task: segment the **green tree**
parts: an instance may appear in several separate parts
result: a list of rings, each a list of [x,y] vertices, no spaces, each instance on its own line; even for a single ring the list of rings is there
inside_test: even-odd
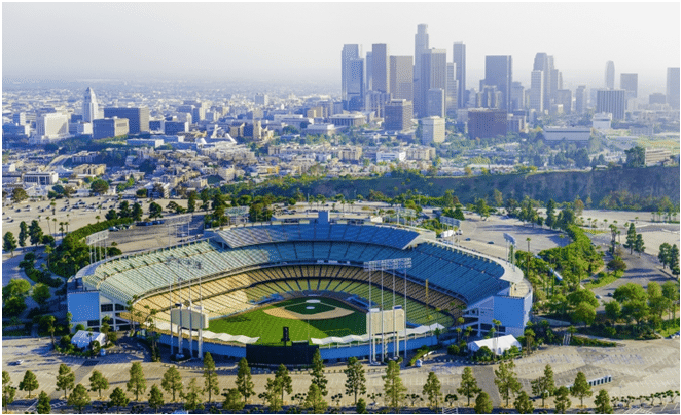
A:
[[[95,179],[91,184],[91,189],[96,195],[100,195],[107,192],[109,189],[109,184],[107,181],[100,179]]]
[[[146,390],[146,380],[144,375],[142,366],[140,362],[134,362],[130,370],[130,379],[127,385],[127,390],[135,393],[136,397],[135,401],[139,401],[139,397],[140,393],[144,393]]]
[[[668,281],[661,285],[661,290],[662,296],[666,298],[669,302],[669,310],[672,314],[672,319],[675,319],[676,302],[679,301],[679,283],[672,281]]]
[[[67,403],[77,409],[78,413],[82,413],[83,408],[91,403],[91,399],[88,394],[86,387],[78,383],[68,398]]]
[[[506,401],[506,406],[508,407],[510,398],[518,393],[522,389],[522,384],[517,379],[516,375],[513,370],[515,366],[512,360],[507,362],[501,362],[498,369],[494,371],[496,376],[494,381],[498,388],[500,394]]]
[[[13,202],[18,203],[24,200],[28,199],[29,196],[27,192],[23,188],[19,187],[12,189],[12,198]]]
[[[154,409],[155,413],[158,413],[158,409],[162,407],[165,403],[163,394],[156,384],[153,384],[150,390],[148,402],[149,406]]]
[[[29,228],[29,235],[31,244],[35,246],[42,241],[43,233],[42,229],[39,225],[37,220],[33,220]]]
[[[593,391],[591,390],[591,386],[589,385],[583,372],[579,371],[577,374],[572,388],[571,395],[575,397],[580,399],[580,406],[584,407],[583,406],[583,398],[588,397],[593,395]]]
[[[670,244],[665,242],[666,243],[662,243],[659,247],[659,252],[657,257],[661,264],[664,270],[668,264],[669,266],[670,258],[671,246]]]
[[[571,401],[569,397],[570,393],[569,389],[565,386],[561,386],[556,390],[554,400],[554,404],[556,413],[560,413],[562,414],[566,412],[571,406]]]
[[[556,224],[555,209],[555,203],[553,199],[549,199],[546,209],[546,218],[545,223],[548,227],[552,229],[554,228]]]
[[[155,202],[151,202],[149,206],[149,218],[153,219],[154,218],[160,218],[162,213],[162,208],[159,204]]]
[[[545,405],[545,398],[554,393],[555,387],[553,378],[553,374],[551,366],[547,364],[544,370],[544,375],[536,379],[531,382],[532,388],[532,393],[536,396],[540,396],[542,399],[542,407],[546,406]]]
[[[465,367],[462,374],[461,385],[457,390],[458,393],[468,398],[467,406],[470,406],[470,399],[475,396],[479,393],[481,389],[477,386],[477,381],[473,375],[472,371],[470,367]]]
[[[639,253],[639,255],[645,252],[645,247],[642,235],[640,233],[636,235],[634,250]]]
[[[428,396],[429,405],[433,410],[437,411],[441,402],[442,395],[441,388],[441,384],[435,373],[432,371],[430,371],[427,380],[423,388],[423,395]]]
[[[59,368],[59,372],[57,378],[57,391],[64,391],[64,398],[66,401],[67,397],[68,391],[74,388],[75,380],[75,375],[72,371],[67,365],[62,363]]]
[[[124,391],[120,387],[116,387],[110,395],[109,397],[110,399],[108,403],[108,407],[115,407],[117,412],[120,407],[124,407],[128,405],[130,400],[126,396]]]
[[[311,383],[304,405],[304,407],[311,409],[313,413],[320,414],[325,412],[329,404],[324,400],[324,396],[321,390],[317,384]]]
[[[219,394],[218,378],[214,361],[210,353],[208,351],[204,356],[204,371],[203,375],[205,384],[204,391],[208,393],[209,398],[208,402],[212,401],[212,393]]]
[[[225,399],[222,405],[222,409],[233,411],[240,411],[244,408],[245,404],[242,399],[241,394],[237,388],[232,388],[230,389],[225,389],[225,393],[221,395],[225,397]]]
[[[44,306],[48,300],[51,296],[49,289],[49,287],[42,283],[37,283],[33,288],[32,299],[40,306]]]
[[[22,279],[10,279],[9,283],[4,287],[2,289],[2,297],[5,301],[11,297],[20,296],[24,296],[30,291],[31,287],[30,283],[26,280]]]
[[[406,392],[407,388],[404,386],[400,377],[400,372],[399,365],[394,361],[389,361],[386,371],[386,375],[382,376],[383,380],[385,381],[384,386],[384,396],[386,404],[393,413],[399,413],[399,410],[405,405]]]
[[[525,391],[521,391],[514,401],[514,407],[518,413],[523,414],[529,414],[534,412],[534,409],[532,401],[528,395]]]
[[[596,317],[596,309],[590,304],[586,302],[581,302],[577,307],[573,313],[573,320],[576,322],[583,322],[586,326],[592,324]]]
[[[366,385],[365,372],[363,366],[356,357],[350,357],[347,367],[344,371],[347,377],[345,385],[347,395],[354,395],[354,402],[356,406],[357,404],[358,395],[362,395],[366,394]]]
[[[39,395],[37,404],[36,409],[38,414],[47,414],[51,413],[51,411],[50,400],[47,394],[43,391],[41,391]]]
[[[19,386],[20,390],[28,392],[28,398],[32,397],[31,396],[31,392],[39,388],[39,384],[36,376],[31,370],[27,370],[22,381],[20,382]]]
[[[283,404],[283,399],[282,384],[275,379],[267,378],[266,382],[265,391],[265,399],[268,405],[270,412],[276,413],[280,412]]]
[[[100,399],[102,395],[102,391],[108,389],[109,386],[107,378],[102,375],[102,373],[97,370],[94,370],[90,378],[89,378],[91,390],[98,391]]]
[[[596,408],[596,413],[605,414],[611,414],[614,412],[610,402],[610,398],[608,393],[605,389],[601,389],[598,394],[595,400]]]
[[[275,375],[275,381],[278,382],[281,389],[281,399],[283,403],[284,397],[284,392],[290,395],[292,392],[292,379],[286,366],[281,363]]]
[[[6,414],[8,411],[8,405],[12,403],[14,399],[16,392],[16,387],[12,386],[12,382],[9,373],[6,371],[2,371],[2,389],[3,393],[2,400],[2,405],[5,409]]]
[[[193,213],[195,212],[196,200],[196,192],[192,190],[193,191],[190,191],[188,195],[187,208],[187,212],[189,213]]]
[[[198,386],[196,382],[196,378],[192,378],[187,387],[186,391],[183,395],[184,401],[184,409],[188,411],[194,411],[198,409],[203,409],[203,405],[201,405],[201,400],[203,396],[203,389]]]
[[[356,406],[356,413],[361,414],[365,414],[366,412],[366,401],[362,398],[361,398],[357,401]]]
[[[313,357],[312,370],[311,374],[312,378],[312,383],[316,384],[319,388],[323,396],[326,396],[328,392],[326,388],[327,382],[328,382],[324,374],[324,366],[319,349],[317,349]]]
[[[629,253],[633,254],[633,251],[635,247],[637,235],[636,229],[634,223],[631,223],[629,229],[627,230],[626,237],[626,246],[630,248],[631,252]]]
[[[491,414],[493,409],[493,404],[490,397],[488,393],[483,391],[479,393],[475,401],[475,405],[474,409],[476,414]]]
[[[10,253],[11,257],[13,257],[13,252],[17,247],[17,242],[15,238],[11,232],[6,232],[3,237],[3,250]]]
[[[28,225],[23,220],[20,224],[19,244],[22,248],[26,246],[26,242],[28,238]]]
[[[620,304],[616,301],[610,301],[605,304],[605,311],[607,318],[614,322],[615,322],[619,319],[621,310]]]
[[[628,167],[632,167],[636,168],[641,167],[645,167],[645,147],[637,146],[625,151],[626,157],[626,161],[625,165]]]
[[[2,310],[5,316],[18,316],[26,310],[27,306],[25,300],[23,296],[17,297],[11,297],[4,302]]]
[[[244,398],[244,402],[245,404],[250,396],[254,395],[254,384],[252,381],[251,371],[247,361],[244,357],[239,361],[237,377],[236,382],[237,388],[240,393]]]
[[[669,261],[669,266],[672,271],[672,275],[673,274],[678,276],[680,274],[679,261],[680,260],[679,255],[679,249],[678,247],[675,243],[670,250]]]
[[[143,211],[140,203],[136,202],[133,205],[131,216],[134,221],[139,221],[142,219]]]
[[[168,392],[172,392],[173,398],[173,402],[177,401],[176,400],[176,395],[178,392],[182,395],[183,389],[182,379],[181,375],[175,366],[171,366],[164,374],[163,378],[161,381],[161,387]]]

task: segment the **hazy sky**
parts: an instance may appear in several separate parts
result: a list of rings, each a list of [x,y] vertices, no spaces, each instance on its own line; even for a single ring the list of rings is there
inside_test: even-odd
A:
[[[485,55],[513,55],[513,78],[528,87],[534,56],[538,51],[553,55],[555,67],[562,71],[566,87],[574,88],[580,82],[597,88],[604,84],[605,61],[615,61],[617,86],[621,72],[639,73],[639,89],[651,86],[664,93],[667,67],[680,66],[680,2],[649,3],[286,3],[10,3],[2,4],[2,77],[56,79],[128,77],[133,74],[168,78],[207,77],[222,79],[239,78],[281,80],[312,78],[325,81],[340,89],[340,57],[343,43],[363,44],[363,52],[370,50],[372,43],[388,43],[392,55],[413,55],[415,30],[421,22],[429,25],[430,47],[446,48],[448,61],[452,60],[453,41],[463,41],[467,46],[467,87],[476,87],[483,75]]]

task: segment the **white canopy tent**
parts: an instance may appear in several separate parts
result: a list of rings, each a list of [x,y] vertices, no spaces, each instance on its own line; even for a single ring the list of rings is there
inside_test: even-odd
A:
[[[106,335],[102,333],[98,332],[94,332],[90,333],[84,330],[79,330],[72,338],[70,342],[79,348],[87,347],[91,342],[98,341],[102,347],[105,343],[106,339]]]
[[[486,346],[496,354],[501,356],[505,351],[509,350],[512,346],[516,346],[520,351],[522,348],[521,344],[517,341],[513,335],[506,335],[504,336],[500,336],[495,338],[479,340],[468,343],[468,348],[471,352],[475,352],[481,348],[481,347]]]
[[[312,338],[311,342],[316,345],[341,344],[348,344],[354,342],[367,342],[371,339],[368,333],[363,335],[350,335],[343,337],[334,337],[334,336],[321,339],[316,338]],[[428,326],[424,325],[416,328],[406,330],[407,335],[423,335],[430,332],[434,332],[436,329],[443,330],[445,327],[437,323]],[[396,334],[400,337],[404,338],[404,330],[399,330]],[[386,339],[394,337],[395,333],[386,333]],[[378,334],[374,336],[377,338],[382,336]]]

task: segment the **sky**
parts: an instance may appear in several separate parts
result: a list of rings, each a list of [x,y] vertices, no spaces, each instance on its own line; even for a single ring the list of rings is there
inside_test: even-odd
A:
[[[554,66],[562,71],[565,87],[574,88],[580,84],[603,87],[606,60],[614,61],[618,86],[620,73],[639,73],[639,88],[665,93],[667,68],[680,66],[680,2],[628,3],[485,2],[409,3],[405,2],[355,3],[263,3],[164,3],[55,3],[2,2],[2,78],[60,79],[150,77],[170,79],[263,80],[284,82],[310,79],[326,81],[339,89],[341,51],[344,44],[359,43],[364,53],[370,51],[372,43],[387,43],[391,55],[413,55],[417,24],[427,23],[431,46],[446,49],[448,62],[452,60],[452,44],[462,40],[467,46],[467,88],[477,87],[479,79],[484,77],[484,55],[513,55],[513,78],[528,87],[535,53],[544,52],[554,56]]]

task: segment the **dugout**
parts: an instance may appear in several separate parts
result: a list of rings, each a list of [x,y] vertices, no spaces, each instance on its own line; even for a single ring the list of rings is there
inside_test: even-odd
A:
[[[320,347],[316,345],[310,345],[306,343],[294,343],[288,346],[274,346],[246,344],[246,358],[250,364],[267,365],[279,366],[280,364],[289,365],[311,365],[315,353]]]

